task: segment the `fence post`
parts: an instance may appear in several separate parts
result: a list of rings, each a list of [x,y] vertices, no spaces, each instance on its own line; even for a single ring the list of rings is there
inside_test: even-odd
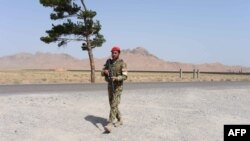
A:
[[[195,69],[193,69],[193,79],[195,79]]]
[[[200,75],[199,69],[197,69],[197,79],[199,79],[199,75]]]
[[[182,69],[180,69],[180,76],[178,77],[182,78]]]

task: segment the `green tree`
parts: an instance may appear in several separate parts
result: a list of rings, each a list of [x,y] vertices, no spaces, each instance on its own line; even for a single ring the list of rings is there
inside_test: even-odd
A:
[[[74,2],[77,0],[40,0],[40,4],[41,4],[45,7],[49,7],[53,8],[53,12],[49,15],[51,20],[61,20],[63,23],[55,25],[53,23],[51,29],[46,31],[47,36],[41,37],[41,41],[48,43],[57,42],[59,47],[64,46],[62,45],[67,45],[68,42],[73,41],[81,41],[82,45],[81,47],[83,51],[87,51],[88,53],[90,63],[91,73],[91,83],[95,83],[95,66],[93,54],[92,50],[96,47],[101,47],[105,40],[103,35],[99,33],[101,29],[101,25],[98,20],[94,21],[93,19],[97,13],[87,8],[83,0],[78,3]]]

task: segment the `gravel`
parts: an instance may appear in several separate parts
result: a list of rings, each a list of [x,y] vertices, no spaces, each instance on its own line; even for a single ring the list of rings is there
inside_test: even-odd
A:
[[[44,92],[45,93],[14,94],[8,95],[7,93],[0,96],[0,141],[87,141],[85,140],[96,141],[104,140],[111,141],[136,141],[140,140],[147,141],[179,141],[177,140],[186,141],[219,141],[223,140],[223,128],[224,124],[250,124],[250,84],[247,83],[241,87],[238,84],[237,87],[222,87],[218,86],[214,87],[195,87],[191,86],[183,87],[159,87],[143,89],[124,89],[121,102],[120,107],[124,120],[124,126],[113,128],[112,133],[105,135],[103,126],[107,123],[107,119],[109,112],[108,98],[106,89],[93,91],[93,90],[65,92],[60,94],[55,92],[53,94]]]

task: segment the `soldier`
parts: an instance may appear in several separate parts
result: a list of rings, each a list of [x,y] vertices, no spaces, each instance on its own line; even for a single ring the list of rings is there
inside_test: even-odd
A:
[[[105,64],[102,72],[102,76],[105,76],[105,79],[108,83],[108,92],[110,108],[109,121],[108,120],[109,123],[105,126],[105,130],[108,132],[111,132],[111,128],[114,126],[116,127],[122,125],[123,123],[123,121],[118,106],[120,103],[121,95],[123,88],[123,81],[127,79],[127,66],[125,62],[121,59],[119,59],[120,52],[121,52],[119,47],[113,47],[111,51],[111,53],[112,59],[108,59]],[[114,123],[115,119],[117,119],[117,122]]]

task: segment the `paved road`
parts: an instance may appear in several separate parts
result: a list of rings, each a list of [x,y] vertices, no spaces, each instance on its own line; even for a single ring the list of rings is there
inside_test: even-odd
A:
[[[0,85],[0,94],[8,94],[39,93],[55,93],[66,92],[95,91],[99,91],[106,90],[107,84],[33,84],[31,85]],[[250,81],[242,81],[240,82],[177,82],[157,83],[125,83],[124,86],[126,90],[148,89],[169,88],[181,89],[182,88],[193,88],[214,89],[222,89],[239,88],[250,87]]]

